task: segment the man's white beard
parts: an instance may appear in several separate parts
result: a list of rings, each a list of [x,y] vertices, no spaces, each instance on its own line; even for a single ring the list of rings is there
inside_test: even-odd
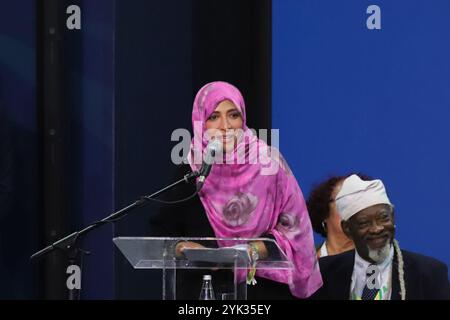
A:
[[[383,248],[374,250],[367,246],[368,250],[368,254],[369,258],[375,262],[377,264],[382,263],[389,255],[391,247],[391,243],[389,242],[387,242],[385,246]]]

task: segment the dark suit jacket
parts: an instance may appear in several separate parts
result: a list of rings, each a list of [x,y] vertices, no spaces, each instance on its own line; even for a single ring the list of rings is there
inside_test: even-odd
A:
[[[450,300],[450,287],[448,279],[448,270],[445,264],[435,259],[403,250],[404,272],[406,292],[406,299],[411,300],[434,299]],[[324,284],[311,298],[322,300],[348,300],[350,295],[351,279],[354,265],[355,255],[355,251],[351,250],[342,254],[320,258],[319,262]],[[397,255],[395,253],[393,262],[392,287],[392,291],[391,300],[400,300],[400,288],[397,259]]]

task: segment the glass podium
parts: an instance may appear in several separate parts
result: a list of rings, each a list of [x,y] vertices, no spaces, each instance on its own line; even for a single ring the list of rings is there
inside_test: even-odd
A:
[[[263,238],[183,238],[161,237],[117,237],[112,240],[134,269],[162,269],[162,300],[178,300],[177,277],[189,277],[189,273],[183,272],[185,270],[202,270],[207,274],[220,270],[229,270],[224,272],[230,275],[221,281],[228,282],[219,285],[228,288],[226,292],[222,292],[222,296],[216,293],[216,299],[226,296],[226,299],[247,300],[247,272],[251,268],[271,270],[270,269],[290,270],[294,267],[273,239]],[[249,256],[246,243],[257,241],[263,242],[267,250],[267,256],[254,261]],[[178,243],[187,241],[202,244],[202,248],[184,249],[182,257],[176,257],[175,250]]]

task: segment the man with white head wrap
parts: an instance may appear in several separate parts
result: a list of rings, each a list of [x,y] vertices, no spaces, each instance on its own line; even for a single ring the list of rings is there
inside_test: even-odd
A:
[[[395,239],[394,208],[389,199],[385,188],[381,180],[363,181],[356,175],[352,175],[345,180],[340,191],[336,196],[336,206],[342,220],[342,228],[345,233],[355,244],[355,249],[335,256],[321,258],[319,262],[324,284],[313,298],[318,299],[390,300],[399,299],[450,299],[450,286],[448,280],[447,265],[437,260],[400,249]]]
[[[383,184],[381,180],[363,181],[357,175],[353,175],[344,181],[342,188],[336,197],[336,206],[342,220],[347,227],[346,221],[359,212],[367,208],[378,205],[385,205],[379,206],[385,215],[381,217],[387,222],[383,226],[388,230],[379,237],[380,233],[376,233],[373,237],[369,237],[368,242],[365,247],[361,248],[356,251],[362,253],[364,258],[373,263],[381,263],[386,259],[392,250],[393,232],[395,228],[393,223],[393,219],[389,219],[389,213],[393,213],[393,207],[388,197]],[[375,244],[371,243],[378,240],[378,246]],[[377,231],[384,231],[380,229]]]

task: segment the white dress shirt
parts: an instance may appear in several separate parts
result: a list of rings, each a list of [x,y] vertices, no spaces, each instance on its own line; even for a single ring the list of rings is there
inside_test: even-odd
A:
[[[320,248],[320,258],[323,257],[329,256],[328,255],[328,251],[326,245],[326,241],[325,241]]]

